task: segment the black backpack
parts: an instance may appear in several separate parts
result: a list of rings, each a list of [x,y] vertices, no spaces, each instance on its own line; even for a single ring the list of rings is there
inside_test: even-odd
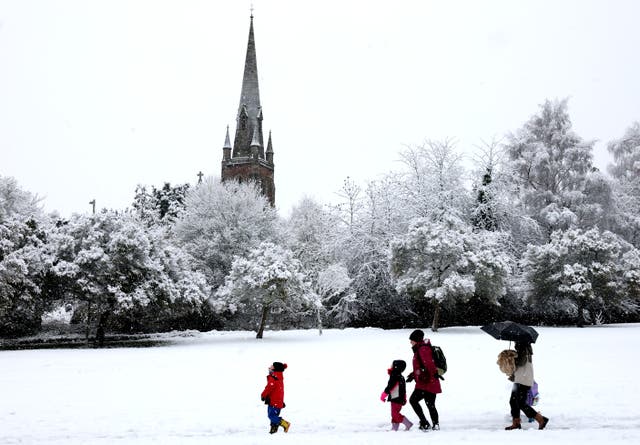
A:
[[[444,380],[443,374],[445,374],[447,370],[446,358],[442,350],[439,346],[435,346],[430,344],[430,349],[431,347],[433,361],[437,370],[435,377],[439,379]],[[416,355],[421,366],[421,370],[424,371],[426,368],[419,353]],[[429,377],[425,376],[425,381],[429,382]],[[426,375],[421,373],[420,376]]]
[[[442,349],[438,346],[431,345],[432,355],[434,363],[437,369],[437,377],[443,380],[445,379],[441,376],[446,373],[447,369],[447,365],[446,358]]]

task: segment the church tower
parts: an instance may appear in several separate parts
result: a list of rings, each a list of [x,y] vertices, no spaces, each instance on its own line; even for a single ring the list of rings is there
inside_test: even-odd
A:
[[[262,124],[263,117],[259,94],[256,54],[253,24],[253,15],[250,16],[250,27],[239,107],[236,119],[236,128],[233,146],[231,144],[228,126],[223,150],[221,181],[236,180],[241,182],[254,181],[260,185],[262,192],[272,206],[275,206],[275,195],[273,150],[270,132],[265,152]]]

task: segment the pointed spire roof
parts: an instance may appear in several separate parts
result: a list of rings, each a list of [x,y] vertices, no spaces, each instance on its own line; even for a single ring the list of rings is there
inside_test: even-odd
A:
[[[270,129],[269,134],[267,146],[267,153],[273,153],[272,142],[271,131]]]
[[[250,155],[253,140],[256,136],[260,147],[264,147],[262,128],[262,121],[263,117],[259,94],[258,76],[253,21],[253,13],[251,17],[249,35],[246,54],[240,101],[238,110],[236,131],[233,146],[232,157],[244,157]],[[264,156],[263,150],[260,151],[261,156]]]
[[[246,109],[250,120],[253,121],[257,118],[261,108],[260,103],[256,52],[253,22],[253,15],[251,15],[250,27],[246,54],[244,71],[239,109],[238,114],[242,111],[243,105]]]
[[[225,142],[223,148],[224,149],[231,149],[232,147],[230,140],[229,131],[229,126],[227,125],[226,129],[226,133]]]

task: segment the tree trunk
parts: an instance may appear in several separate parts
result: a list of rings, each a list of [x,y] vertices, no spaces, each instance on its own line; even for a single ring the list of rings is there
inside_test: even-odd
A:
[[[87,303],[86,325],[86,333],[85,331],[87,345],[89,342],[91,324],[91,303],[89,300]]]
[[[269,306],[265,304],[263,307],[260,324],[258,328],[258,331],[256,337],[257,339],[261,339],[263,338],[263,334],[266,323],[267,318],[269,309]]]
[[[578,308],[577,327],[583,328],[586,323],[586,321],[584,315],[585,307],[586,305],[580,301],[578,303]]]
[[[440,309],[441,311],[440,304],[438,301],[434,299],[434,312],[432,326],[432,330],[433,332],[437,332],[439,327]]]

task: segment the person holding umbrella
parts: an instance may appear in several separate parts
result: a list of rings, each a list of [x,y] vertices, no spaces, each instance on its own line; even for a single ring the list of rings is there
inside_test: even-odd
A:
[[[512,422],[510,426],[505,427],[505,430],[521,429],[521,424],[520,411],[524,412],[527,417],[535,419],[539,425],[538,429],[544,429],[549,420],[527,404],[527,399],[528,393],[534,382],[534,375],[532,361],[533,354],[531,344],[521,341],[515,343],[515,348],[517,355],[515,359],[515,372],[508,378],[514,382],[509,402],[511,410]]]
[[[540,430],[545,428],[549,420],[527,404],[528,393],[534,382],[534,376],[532,360],[533,353],[531,344],[535,342],[539,333],[532,327],[509,321],[491,323],[480,328],[498,340],[514,341],[516,354],[515,361],[515,371],[508,378],[514,382],[509,402],[511,410],[512,424],[506,427],[505,430],[521,429],[520,411],[524,412],[529,418],[533,418],[538,422]]]

